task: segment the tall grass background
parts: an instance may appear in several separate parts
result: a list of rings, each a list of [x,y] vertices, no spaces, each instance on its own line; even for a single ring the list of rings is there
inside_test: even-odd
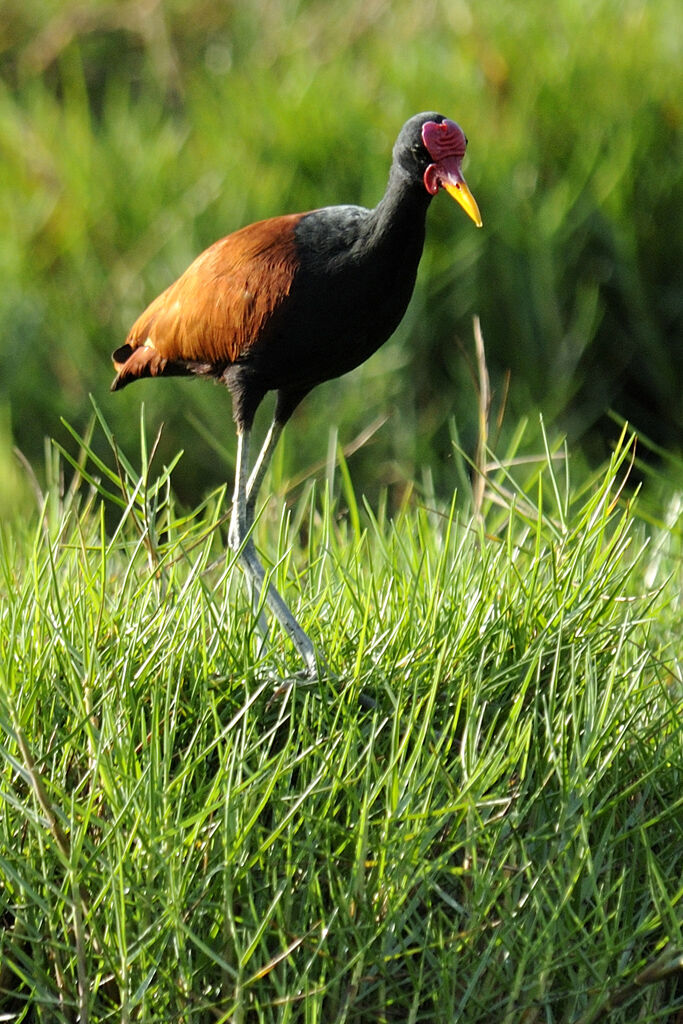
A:
[[[275,0],[219,5],[203,1],[6,3],[0,50],[0,274],[0,422],[7,441],[13,439],[32,462],[41,462],[44,436],[61,436],[60,415],[83,429],[89,414],[88,393],[105,396],[111,374],[109,356],[141,309],[211,241],[256,218],[338,202],[376,203],[385,186],[393,141],[403,121],[416,110],[437,109],[463,123],[471,143],[465,172],[482,209],[485,229],[476,232],[448,197],[438,196],[429,214],[428,239],[414,301],[395,338],[353,377],[323,386],[297,413],[296,444],[284,447],[293,471],[320,459],[319,424],[328,421],[351,439],[382,413],[390,422],[352,460],[353,477],[366,493],[404,485],[429,464],[442,494],[451,489],[450,424],[454,416],[465,443],[473,443],[477,427],[463,398],[472,388],[463,348],[470,345],[472,314],[482,317],[495,396],[506,394],[511,424],[538,407],[595,461],[605,457],[615,433],[605,415],[611,407],[658,443],[681,444],[681,233],[673,228],[681,214],[681,52],[677,6],[673,1],[524,3],[290,2]],[[189,502],[229,474],[233,453],[228,396],[192,383],[144,384],[105,401],[121,441],[132,442],[140,399],[147,391],[149,420],[166,424],[162,450],[168,458],[191,439],[193,458],[179,466],[176,485]],[[5,444],[2,494],[10,494],[11,461]],[[226,443],[217,452],[198,442],[198,432]]]

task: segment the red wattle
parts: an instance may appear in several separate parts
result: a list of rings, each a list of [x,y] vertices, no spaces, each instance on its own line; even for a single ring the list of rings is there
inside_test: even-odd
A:
[[[439,175],[437,165],[432,163],[426,169],[423,176],[423,179],[426,190],[432,195],[436,195],[439,189],[440,185]]]

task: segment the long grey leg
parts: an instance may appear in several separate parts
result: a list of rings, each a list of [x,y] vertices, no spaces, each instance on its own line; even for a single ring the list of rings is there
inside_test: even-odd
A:
[[[229,533],[229,543],[232,550],[238,552],[242,546],[244,539],[248,535],[250,527],[244,511],[244,496],[246,492],[248,469],[249,432],[242,433],[238,431],[234,490],[232,512]],[[258,609],[261,586],[257,586],[250,565],[256,554],[251,537],[249,537],[240,556],[240,560],[245,571],[250,600],[255,615]],[[258,615],[257,626],[262,638],[266,639],[268,628],[264,613]],[[252,549],[253,554],[247,551],[248,547]]]
[[[240,551],[240,559],[254,596],[259,596],[265,584],[265,571],[258,559],[253,541],[249,533],[248,495],[249,491],[248,458],[250,431],[238,429],[235,486],[229,538],[230,546],[235,551]],[[311,641],[292,614],[273,584],[268,584],[265,594],[267,605],[291,640],[304,662],[309,675],[317,677],[317,663],[315,649]],[[254,499],[282,427],[272,440],[273,428],[269,432],[252,475],[252,493]],[[251,514],[253,522],[253,501]]]
[[[310,387],[301,387],[296,389],[278,389],[274,416],[263,444],[247,483],[247,521],[248,525],[252,524],[257,495],[271,461],[273,454],[286,423],[299,403],[310,391]]]
[[[284,426],[276,420],[273,419],[246,486],[246,508],[248,529],[253,523],[256,499]]]

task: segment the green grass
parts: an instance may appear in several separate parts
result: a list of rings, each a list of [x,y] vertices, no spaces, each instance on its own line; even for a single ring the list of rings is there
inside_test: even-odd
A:
[[[661,518],[645,524],[625,489],[634,451],[625,431],[609,464],[588,481],[575,481],[565,449],[541,439],[539,456],[527,462],[521,432],[504,458],[490,466],[480,516],[468,512],[466,465],[455,452],[464,486],[445,507],[425,489],[407,497],[394,518],[356,498],[347,464],[331,443],[326,485],[318,496],[308,484],[280,515],[281,502],[267,502],[257,525],[257,540],[280,588],[339,676],[311,687],[278,687],[298,665],[278,630],[261,653],[240,571],[224,548],[229,500],[221,489],[188,513],[176,505],[169,470],[158,469],[143,427],[140,457],[126,459],[100,415],[75,456],[81,470],[65,491],[63,456],[53,453],[39,513],[0,528],[0,1016],[16,1021],[447,1022],[672,1022],[681,1010],[683,789],[680,496],[671,494]],[[114,446],[98,465],[93,436]],[[359,694],[375,698],[376,710],[362,710]],[[276,464],[271,487],[285,489]]]

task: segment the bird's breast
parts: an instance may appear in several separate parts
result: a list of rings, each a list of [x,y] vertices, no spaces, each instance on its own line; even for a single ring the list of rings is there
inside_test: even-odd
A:
[[[287,300],[280,311],[280,322],[260,360],[259,345],[249,354],[255,365],[260,364],[270,387],[278,388],[296,383],[304,383],[312,386],[350,371],[365,361],[391,336],[402,318],[412,295],[420,253],[410,251],[382,253],[357,245],[333,247],[328,240],[324,250],[307,247],[298,250],[298,265]]]

